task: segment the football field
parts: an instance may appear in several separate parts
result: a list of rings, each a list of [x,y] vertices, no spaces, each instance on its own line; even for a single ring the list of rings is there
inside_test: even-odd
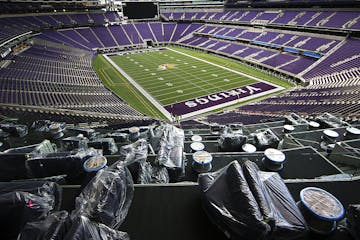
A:
[[[245,74],[241,72],[208,61],[172,48],[137,50],[129,52],[124,52],[108,54],[105,57],[113,66],[118,71],[138,90],[162,112],[166,116],[178,116],[187,117],[192,116],[236,103],[272,93],[284,89],[282,87]]]

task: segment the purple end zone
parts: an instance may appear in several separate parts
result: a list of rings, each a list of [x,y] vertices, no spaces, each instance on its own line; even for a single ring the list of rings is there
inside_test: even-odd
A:
[[[259,94],[276,88],[277,87],[262,82],[258,82],[253,84],[244,86],[213,94],[196,98],[181,102],[172,104],[165,106],[166,110],[174,115],[179,116],[211,107],[228,102],[243,98],[250,96],[255,96]]]

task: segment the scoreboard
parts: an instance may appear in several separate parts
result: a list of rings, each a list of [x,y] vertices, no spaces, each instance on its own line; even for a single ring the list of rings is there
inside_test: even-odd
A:
[[[158,19],[159,17],[159,3],[157,2],[131,2],[125,1],[122,3],[123,15],[129,19]]]

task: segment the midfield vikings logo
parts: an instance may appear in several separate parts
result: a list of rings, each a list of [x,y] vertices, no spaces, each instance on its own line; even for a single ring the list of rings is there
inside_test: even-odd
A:
[[[162,64],[158,66],[158,70],[162,70],[173,69],[175,68],[175,64]]]

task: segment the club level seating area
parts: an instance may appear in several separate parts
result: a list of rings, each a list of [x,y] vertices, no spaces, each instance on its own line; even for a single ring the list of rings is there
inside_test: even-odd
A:
[[[335,11],[331,10],[327,11],[323,10],[246,10],[226,10],[220,11],[212,10],[214,11],[176,12],[162,12],[162,16],[166,19],[171,20],[205,21],[218,22],[246,23],[255,24],[280,25],[307,27],[314,28],[328,28],[354,30],[360,30],[360,17],[358,12],[354,11]]]
[[[307,34],[302,32],[286,31],[282,30],[262,29],[250,27],[233,26],[215,25],[206,25],[206,27],[202,28],[201,31],[197,31],[197,33],[208,34],[215,36],[222,36],[231,37],[246,41],[248,40],[252,41],[256,41],[271,44],[268,46],[279,47],[277,48],[284,47],[294,48],[300,51],[312,51],[317,52],[322,54],[326,53],[340,43],[342,39],[340,36],[337,40],[334,36],[325,35]]]
[[[360,61],[358,49],[359,40],[349,38],[344,40],[328,53],[318,60],[306,56],[293,54],[285,51],[281,51],[238,42],[227,41],[225,40],[195,35],[178,42],[186,45],[218,53],[222,53],[233,57],[263,65],[295,75],[302,77],[304,81],[308,82],[312,85],[323,84],[330,84],[337,86],[357,85],[359,80],[359,69]]]
[[[45,42],[41,42],[35,44],[18,55],[10,55],[6,60],[9,64],[5,67],[0,69],[0,85],[1,93],[0,102],[5,105],[20,105],[42,107],[48,107],[56,109],[66,109],[86,112],[105,113],[136,118],[145,116],[132,108],[105,87],[97,76],[91,65],[93,54],[94,53],[77,49],[56,47],[51,43],[49,47]]]
[[[304,70],[308,67],[315,63],[315,60],[313,59],[298,55],[294,55],[289,53],[279,51],[255,46],[241,43],[237,43],[225,42],[223,40],[219,40],[206,37],[195,36],[180,42],[186,45],[206,50],[217,53],[222,53],[231,57],[249,61],[269,67],[271,67],[291,74],[296,75]]]

